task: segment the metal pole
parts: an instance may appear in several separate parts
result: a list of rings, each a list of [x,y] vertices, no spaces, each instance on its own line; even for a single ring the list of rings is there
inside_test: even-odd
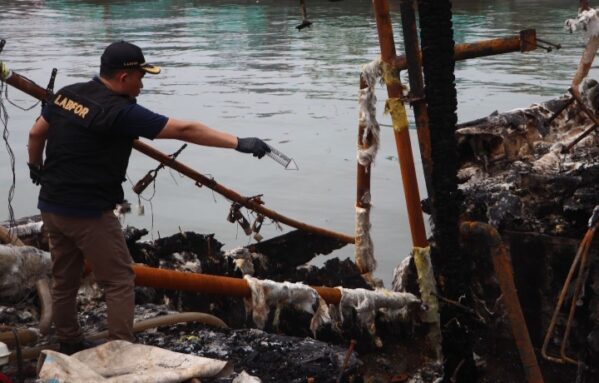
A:
[[[510,322],[514,339],[517,347],[528,383],[543,383],[543,378],[535,354],[522,310],[514,281],[511,263],[508,251],[501,238],[497,230],[492,226],[488,224],[480,222],[465,222],[460,225],[461,236],[465,240],[475,241],[478,237],[482,237],[486,245],[489,249],[494,269],[503,297],[502,302],[504,303]]]
[[[346,243],[355,243],[355,238],[351,236],[317,227],[289,218],[269,209],[249,198],[245,197],[230,189],[229,189],[218,183],[213,179],[209,178],[167,155],[148,145],[136,139],[133,144],[134,148],[144,154],[181,173],[214,191],[233,201],[274,220],[305,231],[338,239]]]
[[[134,140],[133,147],[137,150],[173,169],[187,176],[226,197],[227,198],[274,220],[302,230],[338,239],[346,243],[355,243],[354,237],[314,226],[289,218],[269,209],[250,199],[242,196],[234,191],[223,186],[211,179],[192,169],[150,146],[138,140]],[[34,82],[14,72],[10,72],[9,76],[0,79],[35,98],[42,100],[48,98],[50,95],[47,90],[34,83]]]
[[[245,279],[220,276],[196,273],[184,272],[149,267],[135,264],[131,267],[135,273],[135,285],[141,286],[184,291],[189,291],[210,294],[244,297],[251,297],[251,291],[247,281]],[[324,300],[329,304],[338,304],[341,299],[341,292],[338,288],[324,287],[313,287]]]
[[[412,238],[413,246],[420,247],[425,247],[428,245],[422,212],[419,192],[414,164],[409,130],[407,128],[400,131],[394,130],[396,144],[399,160]],[[377,28],[381,52],[381,58],[386,65],[390,65],[396,60],[396,54],[388,3],[386,0],[373,0],[373,6],[376,18]],[[396,81],[387,84],[387,89],[388,97],[397,99],[403,96],[402,86],[398,76]]]
[[[533,29],[521,30],[519,35],[501,38],[492,39],[471,43],[466,43],[455,45],[454,50],[454,57],[456,61],[466,60],[467,59],[507,53],[516,52],[523,52],[535,50],[537,47],[536,31]],[[395,69],[400,70],[410,69],[409,67],[407,55],[400,55],[393,62]],[[402,21],[404,16],[403,6],[406,1],[402,1]],[[418,52],[418,60],[421,61],[421,52]],[[414,5],[414,1],[408,1],[408,3],[412,3],[412,8]],[[404,33],[404,42],[406,37]],[[406,45],[406,50],[409,48]]]
[[[434,190],[431,182],[432,172],[431,146],[428,113],[424,93],[424,82],[422,72],[422,61],[417,32],[414,0],[401,0],[400,5],[403,35],[407,61],[410,87],[410,96],[411,104],[414,109],[415,118],[426,185],[429,197],[433,196]]]

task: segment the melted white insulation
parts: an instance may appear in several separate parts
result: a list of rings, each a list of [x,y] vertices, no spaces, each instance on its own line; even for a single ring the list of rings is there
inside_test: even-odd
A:
[[[419,299],[411,293],[393,292],[382,289],[373,290],[359,289],[346,289],[338,286],[342,296],[338,309],[332,310],[313,288],[300,283],[276,282],[269,280],[260,280],[247,276],[243,278],[248,282],[252,295],[245,302],[247,311],[252,313],[252,317],[257,327],[263,329],[270,311],[273,306],[278,310],[285,304],[313,315],[310,327],[314,335],[321,325],[331,323],[331,311],[338,312],[342,323],[343,321],[343,309],[355,308],[360,323],[374,336],[376,331],[375,324],[376,313],[380,311],[389,319],[396,318],[401,315],[403,309],[410,304],[420,303]]]
[[[328,307],[317,292],[312,288],[301,283],[282,282],[277,282],[269,280],[260,280],[246,275],[244,278],[248,283],[252,294],[250,299],[245,299],[246,311],[251,312],[254,322],[258,328],[263,329],[269,314],[272,306],[276,308],[275,327],[277,324],[278,313],[283,306],[289,305],[298,310],[313,314],[310,327],[313,333],[322,325],[331,321],[328,311]]]
[[[394,292],[383,289],[370,290],[362,289],[351,289],[339,288],[343,294],[339,305],[340,307],[341,321],[343,321],[343,311],[347,308],[354,308],[359,321],[369,332],[375,339],[377,346],[381,347],[382,343],[376,335],[376,331],[375,320],[377,312],[382,312],[389,321],[405,315],[407,306],[411,304],[420,303],[420,300],[412,294],[403,292]]]
[[[374,251],[373,242],[370,233],[371,224],[369,218],[370,212],[370,208],[364,208],[356,207],[355,247],[355,262],[357,266],[362,274],[369,274],[375,271],[377,265],[374,256]]]
[[[375,93],[375,86],[377,82],[382,76],[381,60],[377,59],[368,64],[362,66],[362,71],[361,75],[368,87],[359,91],[359,105],[360,109],[359,116],[359,123],[364,126],[362,142],[371,144],[367,147],[358,147],[357,159],[359,164],[366,167],[373,163],[379,148],[380,142],[380,128],[376,118],[376,103],[377,99]]]
[[[0,298],[12,301],[17,301],[35,289],[36,280],[48,277],[51,269],[51,259],[49,253],[30,246],[22,246],[0,245]]]
[[[573,19],[567,19],[565,22],[565,29],[572,33],[579,30],[584,31],[586,37],[589,38],[595,36],[599,36],[599,10],[592,8],[588,10],[583,11],[578,14],[577,18]]]
[[[17,236],[19,238],[41,233],[43,225],[42,221],[37,222],[33,222],[20,225],[9,228],[10,233]]]

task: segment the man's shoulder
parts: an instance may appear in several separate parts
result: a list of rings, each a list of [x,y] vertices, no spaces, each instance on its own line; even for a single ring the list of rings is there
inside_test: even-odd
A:
[[[74,83],[67,85],[63,87],[57,92],[55,93],[59,93],[63,91],[75,90],[80,89],[86,87],[94,86],[95,81],[93,80],[88,80],[90,81],[86,81]]]
[[[70,84],[63,87],[54,93],[54,99],[60,98],[60,95],[65,95],[70,98],[76,98],[85,97],[91,93],[94,93],[98,91],[95,84],[93,80],[90,81],[80,82]]]

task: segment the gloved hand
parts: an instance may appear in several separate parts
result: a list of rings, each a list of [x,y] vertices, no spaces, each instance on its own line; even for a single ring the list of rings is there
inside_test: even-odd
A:
[[[238,138],[238,144],[236,150],[243,153],[251,153],[255,157],[261,158],[267,153],[271,151],[270,147],[262,140],[258,138],[252,137],[247,138]]]
[[[32,181],[33,184],[38,185],[40,184],[42,176],[43,170],[42,165],[36,165],[29,163],[28,162],[28,166],[30,171],[30,177]]]
[[[599,205],[596,205],[594,209],[590,218],[588,222],[588,227],[591,228],[598,224],[599,222]]]

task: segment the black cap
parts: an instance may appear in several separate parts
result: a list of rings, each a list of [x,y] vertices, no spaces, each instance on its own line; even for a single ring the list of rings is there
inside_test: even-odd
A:
[[[101,66],[104,67],[114,69],[139,69],[151,74],[157,74],[161,71],[160,67],[146,63],[141,48],[135,45],[125,41],[119,41],[111,44],[105,49],[101,57]]]

